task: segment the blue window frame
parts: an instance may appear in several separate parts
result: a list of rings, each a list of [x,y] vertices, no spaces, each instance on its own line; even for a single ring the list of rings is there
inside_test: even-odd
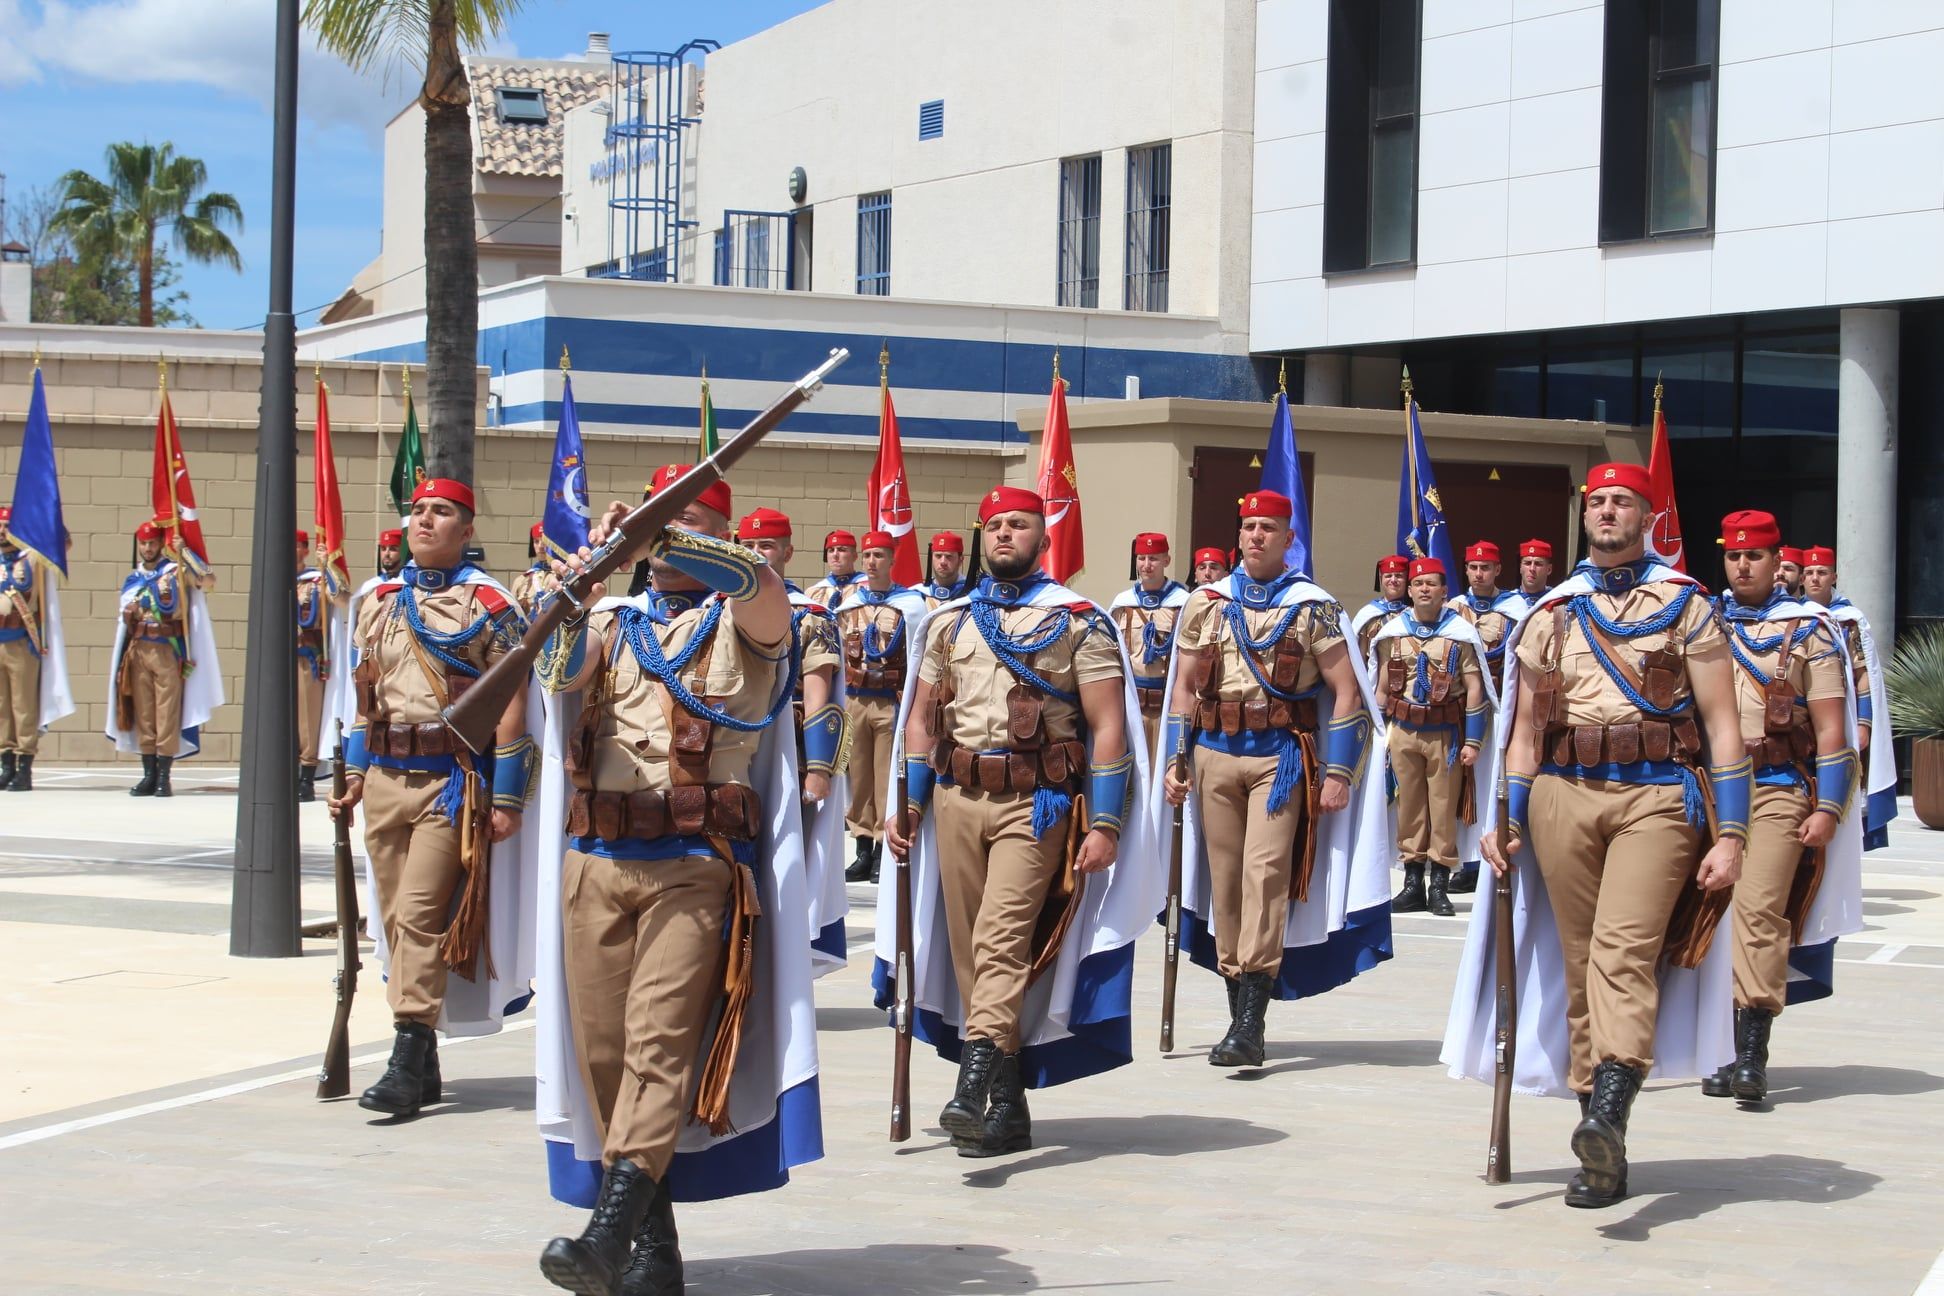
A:
[[[1168,310],[1171,173],[1171,144],[1163,143],[1128,150],[1124,309],[1166,312]]]
[[[892,197],[890,190],[873,194],[860,195],[858,202],[857,267],[857,292],[862,295],[890,296],[890,264]]]
[[[940,99],[919,104],[919,114],[918,137],[920,141],[941,138],[944,130],[944,101]]]

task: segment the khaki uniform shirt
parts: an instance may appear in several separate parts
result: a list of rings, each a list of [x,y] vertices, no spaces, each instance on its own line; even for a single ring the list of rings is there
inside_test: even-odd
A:
[[[9,559],[0,554],[0,560],[11,583],[9,588],[0,589],[0,616],[14,615],[20,617],[27,626],[32,627],[37,623],[36,592],[33,585],[35,574],[32,559],[23,551],[14,551]]]
[[[514,600],[524,615],[531,616],[535,599],[541,588],[539,581],[542,571],[531,567],[516,574],[510,583],[509,588]]]
[[[401,604],[403,589],[394,589],[381,595],[375,593],[361,602],[352,640],[361,670],[376,670],[381,717],[365,715],[360,690],[360,720],[401,724],[421,724],[439,721],[442,706],[438,694],[447,689],[445,664],[428,650],[422,654],[414,645],[414,637]],[[520,630],[518,614],[509,606],[494,614],[484,599],[499,597],[488,587],[466,583],[435,591],[414,590],[418,615],[428,630],[441,634],[457,633],[488,614],[497,618],[453,654],[482,672],[511,646]],[[437,693],[422,660],[439,673]]]
[[[1563,723],[1572,726],[1622,724],[1641,720],[1643,716],[1601,666],[1570,611],[1565,618],[1566,640],[1559,657],[1565,713]],[[1712,608],[1697,588],[1679,619],[1665,631],[1618,642],[1619,650],[1632,655],[1626,664],[1637,673],[1644,653],[1670,647],[1692,661],[1719,661],[1727,659],[1726,641]],[[1594,606],[1609,619],[1632,622],[1652,617],[1664,609],[1686,586],[1669,580],[1637,586],[1623,594],[1593,594]],[[1515,652],[1530,681],[1553,659],[1554,613],[1550,605],[1532,612]],[[1684,671],[1675,686],[1676,709],[1692,695],[1688,675]]]
[[[1513,622],[1515,608],[1509,605],[1503,609],[1496,608],[1481,613],[1474,609],[1465,594],[1447,601],[1446,607],[1463,617],[1474,626],[1486,648],[1488,656],[1497,657],[1502,643]],[[1503,591],[1494,594],[1494,599],[1503,598]]]
[[[1469,681],[1481,680],[1481,668],[1476,649],[1467,641],[1435,635],[1424,639],[1408,634],[1389,637],[1377,644],[1377,672],[1372,684],[1380,695],[1388,695],[1387,664],[1394,659],[1402,659],[1407,665],[1405,690],[1402,696],[1407,701],[1416,701],[1414,689],[1417,656],[1422,653],[1428,657],[1430,669],[1444,669],[1454,646],[1457,650],[1455,680],[1450,697],[1464,705]]]
[[[159,560],[159,568],[153,569],[138,565],[135,570],[148,572],[161,571],[153,582],[153,587],[158,599],[171,609],[165,616],[148,596],[147,589],[138,587],[131,597],[141,611],[140,625],[135,632],[139,635],[145,631],[153,635],[159,635],[164,621],[174,622],[179,628],[184,625],[187,612],[181,566],[165,556]]]
[[[1785,675],[1797,699],[1793,717],[1798,723],[1807,720],[1807,701],[1845,698],[1846,690],[1842,673],[1846,664],[1841,650],[1827,629],[1817,625],[1806,638],[1789,651]],[[1733,671],[1742,736],[1746,740],[1759,740],[1765,736],[1765,693],[1762,685],[1737,661]],[[1734,646],[1746,660],[1765,675],[1774,678],[1782,647],[1759,653],[1738,638]],[[1789,623],[1787,617],[1739,625],[1754,639],[1777,638]],[[1726,628],[1731,637],[1737,631],[1734,622]]]
[[[1265,702],[1269,696],[1242,655],[1245,650],[1233,637],[1225,609],[1228,601],[1204,589],[1195,591],[1181,613],[1177,635],[1177,650],[1214,647],[1221,653],[1216,693],[1220,701]],[[1304,693],[1317,686],[1321,676],[1316,657],[1327,649],[1344,643],[1345,624],[1341,605],[1332,600],[1302,604],[1293,624],[1305,649],[1294,693]],[[1262,609],[1244,609],[1243,618],[1251,638],[1258,639],[1274,630],[1289,609],[1274,606]],[[1257,665],[1267,675],[1273,659],[1273,649],[1266,649]]]
[[[931,619],[919,668],[920,679],[935,688],[949,671],[956,696],[949,707],[951,731],[943,736],[976,753],[1010,748],[1007,697],[1017,680],[989,649],[967,609]],[[1076,695],[1081,686],[1121,677],[1121,658],[1113,635],[1097,614],[1072,614],[1064,634],[1026,661],[1035,674],[1062,691]],[[1081,736],[1083,714],[1079,705],[1048,695],[1041,715],[1045,742],[1073,741]],[[1011,637],[1027,637],[1044,628],[1048,618],[1066,615],[1065,609],[1020,606],[1000,612],[1000,627]]]
[[[1148,608],[1133,604],[1113,609],[1111,616],[1118,629],[1136,678],[1165,682],[1168,658],[1166,654],[1152,664],[1144,664],[1145,635],[1150,624],[1155,636],[1165,644],[1173,631],[1185,606]]]
[[[833,612],[848,602],[856,590],[864,585],[864,577],[860,573],[855,575],[840,588],[834,584],[828,576],[820,579],[804,592],[813,601]]]
[[[793,608],[796,618],[796,646],[800,662],[799,671],[800,677],[825,668],[841,669],[842,664],[840,648],[834,621],[830,614],[800,607]],[[799,696],[802,690],[801,677],[797,689]]]

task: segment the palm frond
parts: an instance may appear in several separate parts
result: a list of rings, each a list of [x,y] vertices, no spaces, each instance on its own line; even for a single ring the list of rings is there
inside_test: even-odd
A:
[[[401,67],[424,70],[434,0],[307,0],[300,20],[317,34],[320,44],[357,71],[380,71],[387,80]],[[510,19],[522,9],[525,0],[457,0],[453,7],[453,20],[462,46],[475,49],[503,33]]]
[[[1944,738],[1944,626],[1930,625],[1901,636],[1884,673],[1893,729],[1898,735],[1916,738]]]

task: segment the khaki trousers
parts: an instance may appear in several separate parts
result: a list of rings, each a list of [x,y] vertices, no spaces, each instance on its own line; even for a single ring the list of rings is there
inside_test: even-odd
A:
[[[446,991],[448,970],[439,953],[439,944],[450,923],[454,894],[464,876],[459,830],[436,804],[448,778],[444,773],[402,771],[374,765],[367,771],[364,797],[366,846],[377,888],[380,913],[390,951],[386,992],[395,1020],[436,1026]]]
[[[316,766],[318,757],[325,685],[308,667],[306,663],[300,661],[297,666],[297,697],[299,714],[298,733],[300,747],[299,756],[301,766]]]
[[[731,866],[711,855],[651,861],[616,860],[568,850],[563,861],[562,896],[566,991],[583,1079],[602,1133],[605,1164],[626,1158],[659,1182],[665,1177],[692,1102],[691,1092],[705,1032],[721,996],[725,971],[724,933],[731,890]]]
[[[1226,978],[1248,973],[1276,974],[1281,966],[1288,911],[1293,855],[1305,808],[1303,789],[1298,785],[1282,810],[1270,815],[1267,805],[1277,762],[1274,756],[1235,756],[1198,745],[1194,752],[1194,781],[1208,858],[1218,969]]]
[[[1794,934],[1785,913],[1804,850],[1796,835],[1811,809],[1802,792],[1794,788],[1756,786],[1753,795],[1749,840],[1740,877],[1734,888],[1732,905],[1734,994],[1736,1006],[1761,1008],[1779,1014],[1786,1004],[1787,958]]]
[[[24,637],[0,644],[0,750],[33,757],[37,752],[40,735],[40,661]]]
[[[1530,801],[1530,834],[1558,928],[1565,968],[1571,1052],[1570,1085],[1578,1093],[1590,1092],[1594,1065],[1612,1060],[1644,1069],[1652,1067],[1659,993],[1658,966],[1673,908],[1684,887],[1693,886],[1702,833],[1684,817],[1682,786],[1639,786],[1608,782],[1578,783],[1543,773],[1535,782]]]
[[[847,832],[854,837],[880,838],[885,817],[884,792],[891,775],[892,742],[898,701],[890,698],[852,697],[846,701],[849,721],[853,728],[852,748],[848,768],[850,799],[846,817]]]
[[[170,643],[132,638],[125,647],[126,661],[130,672],[135,718],[135,735],[142,755],[174,756],[181,741],[181,718],[184,684],[181,661]]]
[[[1458,864],[1457,834],[1461,769],[1449,759],[1457,736],[1451,729],[1430,728],[1415,730],[1398,721],[1389,725],[1387,747],[1396,786],[1397,849],[1400,862],[1424,861],[1449,868]]]
[[[1028,987],[1033,938],[1047,893],[1063,866],[1068,823],[1063,819],[1037,841],[1031,831],[1032,795],[1013,793],[995,795],[944,784],[935,790],[934,807],[942,888],[952,960],[964,1012],[963,1039],[988,1038],[1007,1054],[1019,1049],[1019,1019]]]

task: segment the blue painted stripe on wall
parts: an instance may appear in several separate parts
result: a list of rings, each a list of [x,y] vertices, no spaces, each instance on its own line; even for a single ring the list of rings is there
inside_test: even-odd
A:
[[[898,419],[901,436],[905,439],[1000,446],[1030,439],[1007,421],[910,417],[901,414]],[[697,419],[697,407],[590,402],[577,399],[576,412],[583,423],[685,429],[692,441]],[[874,441],[878,434],[878,416],[825,413],[806,408],[791,414],[783,427],[785,431],[847,436],[862,441]],[[501,424],[539,424],[550,426],[558,422],[562,402],[544,401],[503,407]],[[716,407],[717,419],[725,437],[755,417],[760,411]]]

